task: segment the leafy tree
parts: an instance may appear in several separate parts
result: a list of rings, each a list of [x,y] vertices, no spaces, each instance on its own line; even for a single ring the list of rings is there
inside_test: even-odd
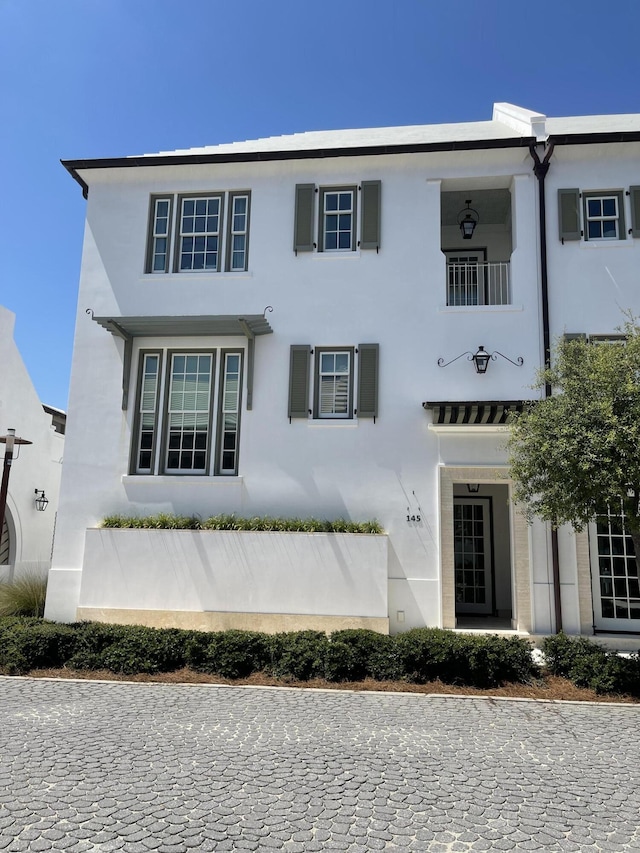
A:
[[[595,344],[580,340],[561,340],[556,344],[551,368],[539,372],[536,387],[552,386],[554,395],[530,405],[521,414],[514,416],[508,447],[515,500],[524,504],[530,517],[536,515],[554,525],[569,524],[577,531],[607,511],[607,506],[622,507],[626,516],[626,528],[632,539],[640,569],[640,325],[631,317],[619,330],[625,335],[625,341]]]

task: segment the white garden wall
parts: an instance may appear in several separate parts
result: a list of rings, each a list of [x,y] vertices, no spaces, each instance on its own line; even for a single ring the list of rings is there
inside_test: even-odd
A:
[[[351,534],[123,529],[88,529],[86,533],[78,616],[116,622],[132,622],[160,626],[177,619],[183,627],[261,627],[271,631],[298,628],[335,629],[345,627],[369,627],[387,633],[387,537],[383,535]]]

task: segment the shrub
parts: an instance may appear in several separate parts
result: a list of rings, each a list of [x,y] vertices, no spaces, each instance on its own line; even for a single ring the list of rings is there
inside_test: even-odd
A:
[[[21,616],[42,617],[44,612],[47,584],[47,575],[33,571],[29,571],[12,581],[4,581],[0,583],[0,616]]]
[[[305,631],[276,634],[272,639],[272,662],[271,667],[273,675],[303,681],[318,677],[325,677],[325,661],[329,640],[324,632]]]
[[[187,647],[186,660],[188,664],[198,671],[213,673],[229,678],[243,678],[255,672],[263,671],[271,662],[271,643],[268,635],[256,632],[235,630],[202,635],[202,638],[192,638]]]
[[[401,672],[396,643],[392,637],[366,629],[346,629],[332,633],[326,665],[326,679],[334,681],[355,681],[371,678],[378,680],[394,680],[401,677]],[[346,646],[348,653],[341,649]]]
[[[185,632],[178,629],[158,629],[141,626],[110,625],[98,623],[83,623],[77,626],[78,636],[75,653],[67,662],[72,669],[107,669],[113,672],[125,674],[166,672],[185,667]]]
[[[567,678],[579,687],[585,687],[593,690],[599,694],[613,693],[640,696],[640,659],[637,654],[622,658],[615,652],[607,650],[585,638],[571,638],[561,633],[544,639],[543,645],[546,667],[551,674]]]
[[[494,635],[474,636],[455,633],[440,629],[422,628],[412,630],[396,637],[402,669],[407,680],[419,683],[438,679],[444,682],[484,688],[491,687],[510,681],[525,683],[535,678],[539,673],[531,654],[531,649],[527,641],[519,638],[505,638]]]
[[[0,668],[10,674],[18,674],[41,668],[58,668],[63,666],[68,657],[72,655],[76,640],[76,633],[71,626],[48,622],[33,618],[14,619],[4,619],[0,621]]]

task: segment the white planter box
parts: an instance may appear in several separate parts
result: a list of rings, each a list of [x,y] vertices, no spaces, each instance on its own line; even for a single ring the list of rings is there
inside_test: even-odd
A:
[[[255,627],[264,630],[289,630],[294,626],[326,628],[364,625],[388,631],[387,576],[387,535],[267,532],[115,529],[87,529],[86,535],[78,618],[198,627]],[[230,619],[222,614],[236,614],[238,618]]]

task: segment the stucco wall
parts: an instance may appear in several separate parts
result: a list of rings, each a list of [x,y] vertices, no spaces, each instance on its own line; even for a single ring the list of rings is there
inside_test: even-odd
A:
[[[163,611],[307,615],[387,619],[387,537],[382,535],[279,533],[275,532],[100,529],[87,530],[79,604],[84,614],[91,610]]]
[[[51,415],[44,412],[13,337],[15,315],[0,305],[0,435],[6,435],[8,429],[14,428],[17,435],[33,442],[15,449],[9,481],[7,504],[7,519],[11,544],[9,565],[0,568],[0,579],[13,577],[27,571],[40,573],[48,569],[50,562],[64,447],[64,436],[54,431]],[[37,512],[35,505],[35,489],[44,490],[49,502],[45,512]],[[4,445],[0,445],[0,471],[4,455]]]

